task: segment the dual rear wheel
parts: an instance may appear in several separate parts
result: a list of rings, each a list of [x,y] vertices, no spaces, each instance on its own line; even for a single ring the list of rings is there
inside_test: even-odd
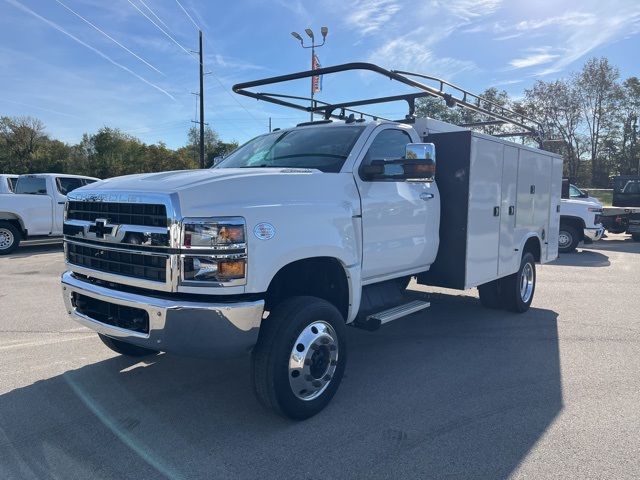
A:
[[[535,291],[536,280],[535,259],[531,253],[527,252],[522,257],[519,270],[515,273],[509,276],[478,286],[480,301],[483,306],[487,308],[497,309],[502,308],[519,313],[525,312],[529,309],[533,299]]]

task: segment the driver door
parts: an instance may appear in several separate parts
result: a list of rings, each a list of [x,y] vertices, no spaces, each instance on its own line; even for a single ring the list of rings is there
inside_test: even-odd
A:
[[[367,283],[425,270],[434,261],[438,246],[439,224],[439,196],[435,182],[401,181],[390,179],[364,180],[358,172],[354,172],[361,198],[363,239],[362,278]],[[376,129],[363,149],[364,153],[359,166],[368,164],[374,160],[396,160],[404,157],[406,144],[420,141],[411,137],[411,131],[386,125],[382,125]]]

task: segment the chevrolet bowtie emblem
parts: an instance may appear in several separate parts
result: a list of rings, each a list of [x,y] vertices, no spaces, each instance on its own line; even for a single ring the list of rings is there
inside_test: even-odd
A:
[[[93,230],[97,238],[103,239],[105,234],[111,235],[113,231],[113,225],[108,225],[106,219],[96,219],[95,224],[92,230]]]

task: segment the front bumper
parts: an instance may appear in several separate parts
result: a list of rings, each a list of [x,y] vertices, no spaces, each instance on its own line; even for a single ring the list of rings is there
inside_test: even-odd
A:
[[[264,300],[229,303],[210,303],[176,300],[169,295],[159,296],[149,296],[114,290],[85,281],[68,271],[62,275],[62,287],[64,300],[67,312],[77,322],[101,334],[150,349],[192,356],[221,357],[249,351],[256,342],[264,310]],[[79,311],[74,300],[78,294],[110,304],[134,308],[146,311],[148,315],[148,333],[127,329],[101,322]]]
[[[601,225],[600,227],[592,228],[585,228],[584,231],[584,236],[585,240],[593,242],[601,239],[604,233],[604,229]]]

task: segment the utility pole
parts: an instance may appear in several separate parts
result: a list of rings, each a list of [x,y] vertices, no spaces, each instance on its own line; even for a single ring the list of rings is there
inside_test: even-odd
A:
[[[300,42],[301,46],[306,49],[311,48],[311,69],[316,70],[315,49],[321,47],[325,44],[328,31],[328,27],[324,26],[321,28],[322,42],[316,45],[313,31],[309,28],[305,29],[305,32],[311,40],[311,45],[304,45],[304,41],[301,35],[296,32],[292,32],[291,35]],[[313,121],[313,114],[314,102],[315,88],[314,81],[315,77],[311,77],[311,86],[310,121]]]
[[[200,112],[200,165],[203,170],[206,167],[205,162],[204,128],[205,128],[204,117],[204,75],[202,31],[200,29],[199,34],[199,80],[200,88],[199,92]]]

